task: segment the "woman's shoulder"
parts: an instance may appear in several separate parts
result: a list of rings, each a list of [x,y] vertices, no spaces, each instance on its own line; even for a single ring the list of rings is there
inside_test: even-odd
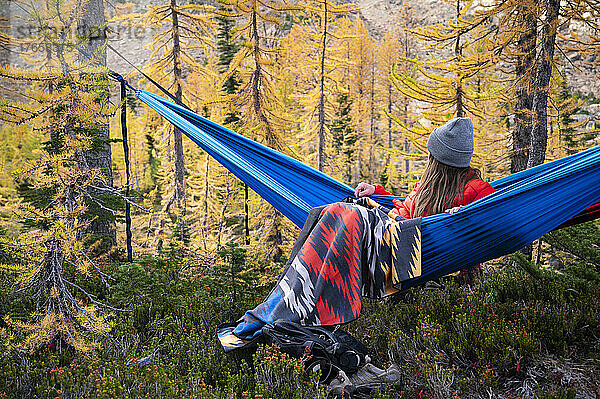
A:
[[[477,190],[484,189],[490,187],[492,187],[489,183],[477,176],[473,176],[470,180],[467,181],[466,186],[470,187]]]
[[[471,179],[465,184],[464,195],[465,199],[467,199],[471,202],[490,194],[496,191],[488,182],[482,180],[479,176],[475,176]]]

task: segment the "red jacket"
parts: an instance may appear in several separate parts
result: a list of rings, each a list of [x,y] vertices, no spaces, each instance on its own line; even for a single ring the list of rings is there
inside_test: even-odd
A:
[[[453,202],[452,207],[466,205],[495,192],[494,188],[488,183],[477,177],[472,177],[465,185],[462,196],[458,195]],[[414,202],[420,182],[418,182],[411,193],[403,201],[396,199],[393,200],[395,207],[395,211],[403,217],[408,218],[413,217],[415,203]],[[374,194],[385,195],[393,195],[388,192],[380,185],[375,185],[376,189]]]

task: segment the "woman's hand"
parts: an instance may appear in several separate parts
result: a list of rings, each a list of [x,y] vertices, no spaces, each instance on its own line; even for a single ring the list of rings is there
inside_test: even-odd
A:
[[[375,186],[364,182],[360,182],[362,183],[359,183],[355,190],[355,197],[358,198],[372,195],[375,191]]]
[[[460,206],[458,206],[445,210],[445,213],[453,214],[457,212],[457,211],[461,209],[462,205]]]

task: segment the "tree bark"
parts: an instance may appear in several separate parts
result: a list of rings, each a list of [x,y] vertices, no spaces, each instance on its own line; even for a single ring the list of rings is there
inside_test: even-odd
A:
[[[534,118],[534,122],[531,130],[529,156],[527,167],[530,168],[542,164],[545,159],[545,155],[547,147],[547,108],[550,78],[551,79],[556,36],[560,6],[560,0],[546,0],[546,20],[542,29],[542,44],[540,60],[538,66],[536,80],[534,85],[535,91],[533,98],[532,109]]]
[[[279,143],[273,129],[266,116],[264,111],[260,93],[263,76],[261,63],[260,44],[260,37],[258,33],[257,18],[258,9],[254,8],[251,17],[251,26],[254,62],[254,69],[252,79],[252,96],[254,104],[254,114],[260,123],[264,126],[267,145],[273,148],[279,147]],[[267,234],[266,241],[274,247],[272,258],[275,262],[280,262],[283,255],[283,251],[281,247],[283,241],[282,232],[282,217],[279,211],[273,208],[273,222]],[[259,7],[255,2],[253,7]]]
[[[375,162],[375,147],[378,143],[378,137],[376,137],[377,131],[375,128],[376,117],[375,108],[375,60],[371,57],[371,66],[370,89],[370,100],[369,104],[370,122],[370,127],[369,125],[370,133],[370,141],[373,145],[369,146],[369,160],[368,164],[369,170],[369,181],[375,181],[379,180],[377,169]]]
[[[391,161],[392,140],[393,132],[392,127],[393,127],[391,115],[392,115],[393,98],[392,95],[392,85],[388,79],[387,90],[387,105],[386,107],[388,115],[387,118],[387,139],[386,146],[388,150],[388,153],[386,157],[386,161],[385,166],[389,177],[392,168]]]
[[[387,109],[388,115],[387,132],[388,130],[387,139],[387,147],[390,151],[392,148],[392,117],[391,119],[393,102],[392,95],[392,85],[388,81],[387,90]],[[387,162],[389,163],[390,154],[388,154],[388,158]]]
[[[324,0],[324,7],[323,18],[322,22],[323,26],[321,46],[320,73],[320,95],[318,109],[318,119],[319,123],[318,138],[318,170],[323,172],[325,153],[325,95],[324,91],[325,81],[325,66],[326,44],[327,37],[328,1]]]
[[[462,78],[461,74],[459,70],[457,70],[457,75],[456,100],[456,117],[464,117],[463,94],[462,82]],[[454,49],[457,62],[460,62],[462,55],[462,47],[460,43],[461,36],[460,34],[456,36],[455,49]],[[458,21],[460,13],[460,0],[457,0],[456,5],[456,17]]]
[[[246,245],[250,245],[250,240],[249,217],[249,189],[248,185],[244,183],[243,185],[244,187],[244,211],[245,215],[244,220],[244,227],[245,243]]]
[[[10,58],[11,52],[9,47],[10,43],[10,37],[6,36],[5,38],[4,34],[9,34],[11,25],[11,15],[10,4],[9,0],[0,0],[0,66],[7,67],[11,64]]]
[[[178,128],[174,128],[174,153],[175,175],[175,196],[177,212],[177,223],[179,230],[179,240],[184,242],[185,232],[186,200],[185,193],[185,174],[184,157],[182,139],[182,133]],[[172,31],[173,49],[173,69],[175,81],[175,96],[180,104],[182,103],[182,88],[181,83],[182,79],[180,39],[177,4],[175,0],[171,0]]]
[[[406,155],[404,161],[404,171],[407,175],[410,171],[410,159],[408,155],[410,151],[410,144],[407,138],[405,136],[404,143],[404,151]],[[403,111],[404,113],[404,122],[407,126],[408,124],[408,105],[409,101],[407,97],[404,97]]]
[[[209,186],[209,173],[210,157],[208,153],[206,153],[205,168],[205,178],[204,197],[203,208],[204,206],[203,215],[203,228],[202,226],[203,234],[203,242],[204,250],[206,250],[206,244],[208,237],[207,231],[208,213],[209,215],[208,208]]]
[[[511,173],[515,173],[523,170],[527,168],[529,153],[530,138],[532,122],[532,116],[534,67],[536,55],[537,31],[537,26],[535,12],[529,7],[526,6],[519,10],[521,17],[521,34],[517,40],[517,50],[519,53],[516,58],[515,77],[517,83],[514,128],[512,132]]]
[[[81,64],[86,64],[90,67],[106,67],[106,54],[105,50],[106,36],[106,24],[103,0],[89,0],[84,2],[80,18],[77,23],[78,35],[82,41],[78,55],[78,59]],[[113,180],[112,163],[108,119],[95,126],[88,126],[94,130],[94,142],[92,147],[84,152],[85,165],[83,167],[92,170],[99,170],[103,177],[103,184],[107,188],[112,188]],[[92,201],[88,202],[89,211],[84,216],[88,224],[81,234],[90,234],[105,241],[101,249],[107,250],[116,243],[116,228],[114,218]],[[108,83],[105,73],[95,73],[94,78],[98,80],[100,89],[90,89],[100,91],[99,95],[103,101],[108,101]],[[101,199],[105,191],[88,188],[88,193],[100,202],[105,202]]]

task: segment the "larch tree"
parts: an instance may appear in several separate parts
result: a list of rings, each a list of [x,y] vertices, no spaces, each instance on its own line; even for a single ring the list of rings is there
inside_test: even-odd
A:
[[[242,82],[235,96],[232,100],[241,114],[248,130],[253,130],[259,139],[264,139],[268,145],[274,148],[281,148],[280,139],[277,134],[278,119],[270,110],[270,105],[275,99],[273,94],[272,83],[273,78],[270,74],[270,70],[276,50],[275,46],[279,40],[275,34],[280,22],[279,18],[282,12],[298,9],[282,1],[266,2],[259,2],[255,0],[249,0],[234,2],[223,0],[222,4],[232,10],[225,15],[240,22],[235,31],[235,38],[239,38],[243,42],[234,57],[229,62],[229,69],[224,75],[225,80],[236,74]],[[271,31],[270,35],[267,30]]]
[[[75,278],[97,278],[99,283],[108,285],[108,278],[92,258],[96,248],[83,241],[94,220],[88,216],[90,201],[114,217],[117,213],[107,202],[97,198],[99,188],[104,194],[129,200],[112,188],[101,165],[95,164],[95,169],[88,163],[90,152],[97,143],[98,127],[104,127],[108,117],[114,110],[109,104],[107,93],[107,71],[93,62],[83,66],[78,61],[79,36],[75,35],[81,3],[53,2],[41,8],[26,4],[27,20],[36,25],[38,34],[30,39],[42,44],[43,51],[24,54],[31,63],[28,70],[1,70],[0,77],[11,84],[19,85],[19,93],[0,100],[0,120],[12,125],[27,125],[46,139],[37,159],[23,165],[22,171],[15,176],[24,199],[17,213],[23,224],[23,230],[15,238],[3,237],[0,245],[10,260],[0,266],[15,277],[16,288],[32,292],[36,310],[31,316],[31,321],[5,319],[24,339],[13,343],[20,349],[34,351],[53,342],[61,349],[65,343],[80,351],[93,350],[95,338],[107,334],[111,327],[110,317],[106,310],[116,310],[102,304],[76,282]]]
[[[358,164],[356,170],[354,185],[363,179],[370,181],[379,181],[379,166],[376,162],[376,148],[382,144],[376,127],[375,86],[376,73],[375,68],[376,63],[375,56],[375,44],[361,18],[357,17],[354,21],[353,57],[354,61],[351,80],[351,93],[353,97],[353,118],[358,134],[357,149]]]
[[[375,77],[375,44],[363,22],[360,16],[353,18],[342,18],[336,26],[335,35],[339,37],[339,48],[335,57],[338,64],[336,71],[336,79],[339,83],[338,88],[338,111],[342,110],[347,104],[351,104],[350,113],[352,124],[352,131],[356,132],[356,139],[352,148],[345,149],[348,158],[352,159],[350,184],[355,185],[362,179],[377,181],[371,177],[379,175],[374,164],[375,154],[371,144],[378,145],[378,133],[375,129],[375,115],[376,111],[374,99]]]
[[[408,175],[410,168],[410,145],[408,139],[397,134],[397,123],[408,127],[411,119],[410,104],[410,99],[398,91],[394,84],[392,72],[410,75],[412,71],[409,62],[404,61],[411,58],[415,40],[407,30],[414,28],[415,22],[413,12],[405,3],[393,27],[388,30],[379,43],[377,54],[377,69],[380,76],[377,92],[381,93],[379,101],[382,119],[387,122],[382,128],[386,133],[383,141],[387,152],[385,169],[381,176],[381,183],[390,190],[401,185],[401,181],[407,179],[399,179],[398,173]],[[395,166],[399,155],[404,159],[400,168]]]
[[[529,146],[529,153],[527,167],[532,167],[543,163],[545,159],[548,140],[548,101],[551,88],[553,73],[558,65],[555,55],[556,49],[560,45],[557,41],[559,27],[572,24],[586,26],[590,32],[584,40],[589,45],[583,50],[583,54],[597,51],[597,47],[593,44],[598,42],[600,25],[598,18],[600,14],[600,3],[596,1],[573,1],[545,0],[539,4],[542,23],[539,32],[539,47],[533,88],[531,108],[532,124]],[[567,49],[572,49],[571,44],[581,43],[581,36],[577,34],[575,30],[571,30],[571,34],[559,36],[566,42],[563,46]],[[561,48],[561,52],[566,51]]]
[[[271,72],[279,39],[276,33],[280,25],[281,17],[284,12],[295,12],[300,8],[282,0],[268,1],[247,0],[239,1],[223,0],[222,4],[232,9],[228,16],[236,21],[236,37],[240,39],[242,43],[238,51],[229,64],[229,69],[224,76],[224,80],[234,74],[238,74],[241,84],[237,92],[231,101],[240,112],[243,123],[240,127],[243,132],[251,133],[260,140],[264,140],[269,147],[281,150],[285,150],[278,130],[283,122],[274,111],[274,105],[278,100],[273,89],[273,83],[274,77]],[[281,245],[283,241],[282,232],[282,215],[277,211],[273,210],[271,222],[265,239],[273,245],[272,258],[277,261],[281,259],[283,252]]]
[[[166,4],[151,6],[143,18],[150,23],[158,27],[158,31],[152,44],[153,52],[151,57],[153,61],[150,67],[150,75],[157,77],[160,82],[170,78],[171,84],[167,86],[174,91],[174,95],[179,103],[185,103],[184,98],[185,76],[193,71],[202,71],[203,67],[198,58],[204,49],[209,46],[209,37],[214,31],[214,24],[209,14],[209,7],[196,3],[184,4],[178,4],[176,0],[171,0]],[[176,208],[175,225],[174,232],[180,242],[184,241],[187,229],[185,224],[186,212],[185,173],[183,139],[181,131],[177,128],[173,128],[174,195],[170,198],[164,208],[167,215],[174,202]],[[162,248],[162,239],[157,245]]]
[[[299,150],[304,151],[307,157],[305,161],[322,171],[339,177],[339,166],[331,156],[332,147],[331,126],[335,117],[337,98],[342,91],[347,91],[340,83],[338,69],[341,62],[340,53],[342,41],[352,35],[348,32],[343,32],[337,28],[339,22],[348,18],[344,16],[353,12],[355,7],[349,5],[339,6],[333,3],[325,5],[321,2],[307,4],[299,22],[294,24],[290,31],[282,41],[278,53],[278,75],[284,77],[289,83],[279,85],[280,89],[290,95],[281,97],[289,103],[285,108],[292,112],[285,116],[295,122],[288,127],[295,127],[295,132],[288,132],[298,140]]]
[[[514,118],[507,118],[511,141],[510,158],[510,171],[514,173],[527,168],[531,138],[531,130],[533,125],[532,112],[538,43],[538,22],[541,17],[541,9],[538,2],[530,1],[508,0],[510,1],[496,1],[480,5],[470,16],[468,23],[463,28],[463,34],[477,35],[473,28],[483,28],[480,32],[484,37],[489,39],[487,45],[482,48],[484,57],[488,58],[496,68],[496,80],[507,83],[509,90],[500,98]]]
[[[420,73],[422,80],[399,74],[394,75],[400,84],[399,88],[403,94],[415,100],[427,103],[431,110],[430,114],[439,116],[440,120],[435,122],[441,122],[449,113],[457,117],[465,116],[469,106],[465,93],[465,80],[468,79],[467,72],[463,68],[465,41],[463,27],[469,23],[465,17],[469,4],[461,8],[461,0],[448,1],[455,7],[455,16],[449,20],[447,25],[438,24],[431,26],[413,28],[411,32],[434,48],[446,51],[447,57],[421,61],[415,57],[413,63]]]
[[[580,38],[577,34],[571,35],[569,25],[576,23],[593,28],[598,26],[597,18],[600,6],[597,2],[566,1],[562,2],[552,0],[536,1],[525,1],[512,0],[508,1],[497,1],[487,4],[474,14],[473,23],[494,20],[494,28],[489,31],[494,39],[489,51],[498,55],[502,61],[499,71],[506,74],[510,87],[506,101],[510,104],[514,117],[511,129],[512,143],[510,168],[513,173],[542,163],[545,159],[548,137],[548,95],[552,88],[552,77],[557,65],[556,49],[560,44],[557,40],[557,36],[561,37],[564,48],[561,53],[574,48],[569,45],[578,43]],[[591,44],[597,35],[593,34],[582,41]],[[558,27],[562,25],[563,35],[558,32]],[[588,52],[593,46],[584,46]]]
[[[317,151],[317,167],[320,171],[324,170],[326,156],[325,151],[326,144],[325,140],[328,133],[328,123],[331,119],[331,74],[335,66],[332,61],[332,57],[335,53],[336,42],[341,38],[332,36],[332,25],[342,16],[346,16],[356,12],[356,6],[349,4],[338,4],[329,0],[311,0],[302,4],[304,13],[307,18],[302,21],[300,35],[307,43],[302,48],[304,55],[300,55],[306,67],[305,71],[313,75],[308,79],[315,83],[306,96],[307,100],[305,116],[309,120],[314,120],[315,114],[317,123],[308,129],[310,133],[315,132],[318,140]]]
[[[570,75],[567,71],[567,66],[575,72],[587,71],[589,77],[597,76],[596,67],[599,63],[600,23],[600,2],[594,1],[587,2],[567,1],[560,4],[558,27],[556,34],[555,45],[558,49],[559,57],[555,56],[555,64],[551,79],[548,110],[549,128],[550,133],[554,130],[554,137],[548,136],[548,155],[554,158],[580,151],[588,147],[598,136],[598,125],[582,115],[586,112],[584,108],[587,102],[585,96],[575,93],[569,84]]]
[[[421,60],[416,53],[411,59],[407,59],[413,66],[414,75],[399,71],[397,67],[392,70],[392,77],[399,91],[413,101],[423,111],[424,117],[435,125],[443,124],[450,117],[470,116],[473,120],[478,148],[488,148],[484,144],[488,132],[496,130],[501,122],[501,108],[490,105],[500,99],[507,84],[493,77],[494,70],[499,58],[494,46],[493,28],[490,18],[478,18],[479,12],[471,10],[472,2],[463,2],[456,0],[450,2],[455,10],[455,15],[447,23],[424,27],[418,27],[411,30],[417,37],[429,44],[429,48],[436,49],[444,56]],[[411,127],[400,124],[401,129],[409,141],[422,156],[426,155],[425,143],[431,127],[416,123]],[[486,154],[475,152],[476,163],[481,163],[490,158]]]

